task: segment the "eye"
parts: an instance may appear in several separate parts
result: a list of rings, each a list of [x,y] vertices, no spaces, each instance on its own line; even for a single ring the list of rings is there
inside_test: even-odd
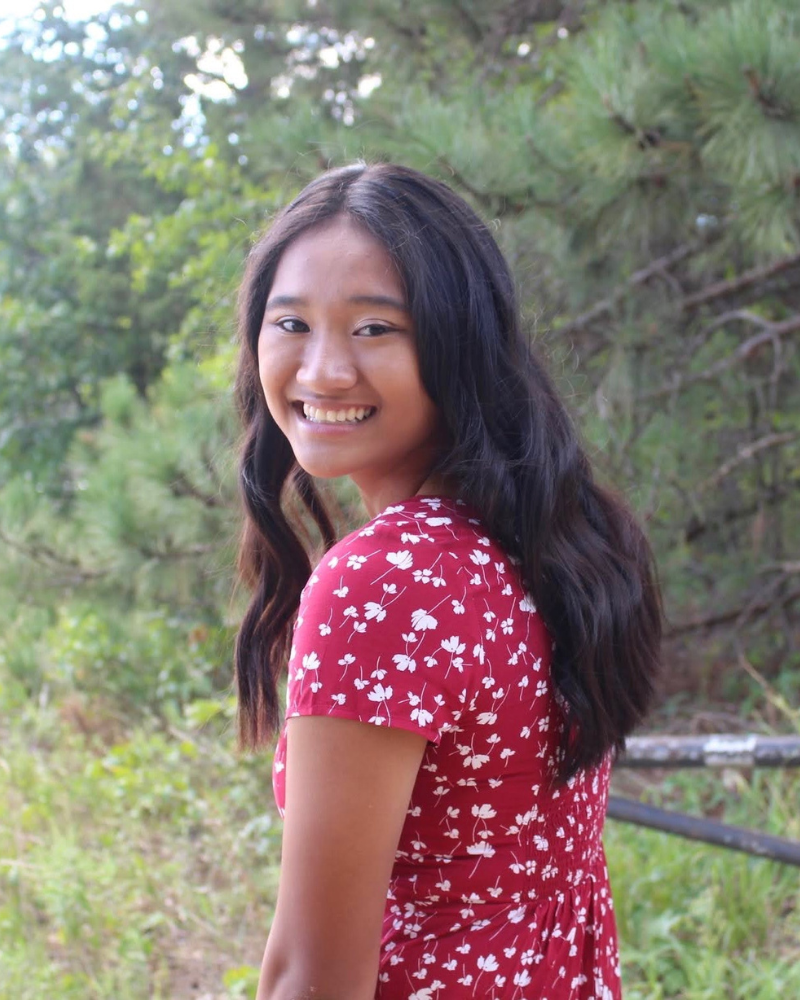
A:
[[[393,328],[382,324],[368,324],[358,329],[358,334],[369,338],[373,338],[391,332]]]
[[[308,328],[304,322],[298,319],[290,317],[276,321],[275,325],[281,329],[288,333],[298,333],[307,332]]]

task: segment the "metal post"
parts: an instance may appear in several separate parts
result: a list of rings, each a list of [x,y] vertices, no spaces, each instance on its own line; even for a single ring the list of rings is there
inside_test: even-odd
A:
[[[669,736],[659,735],[632,737],[626,741],[626,752],[616,761],[616,766],[624,768],[672,768],[695,767],[800,767],[800,736],[777,736],[713,734],[702,736]]]
[[[607,814],[610,818],[639,825],[684,837],[690,839],[716,845],[800,867],[800,844],[780,837],[733,826],[713,820],[665,810],[622,797],[610,796]]]

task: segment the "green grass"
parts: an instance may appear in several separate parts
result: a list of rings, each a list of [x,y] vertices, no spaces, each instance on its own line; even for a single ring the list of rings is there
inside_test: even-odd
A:
[[[606,847],[620,935],[626,1000],[659,1000],[676,997],[685,1000],[785,1000],[800,996],[800,871],[792,867],[609,820],[606,832]],[[650,800],[687,811],[706,809],[732,823],[800,840],[800,775],[787,772],[756,773],[749,780],[732,772],[679,772],[664,781]]]
[[[114,740],[87,708],[16,706],[0,729],[0,1000],[189,1000],[229,1000],[252,997],[277,885],[280,825],[273,812],[270,757],[239,760],[230,751],[230,735],[216,718],[206,732],[191,727],[212,713],[200,702],[182,727],[120,727]],[[786,1000],[800,995],[800,879],[795,869],[609,821],[606,842],[621,940],[626,1000]],[[800,839],[800,775],[759,773],[751,777],[682,772],[659,784],[649,798],[693,810],[705,809],[736,822]]]
[[[0,779],[0,998],[12,1000],[130,1000],[193,997],[234,998],[252,995],[275,896],[280,833],[271,816],[272,796],[269,758],[238,762],[225,747],[227,740],[138,728],[111,748],[73,730],[55,711],[29,710],[4,727]]]

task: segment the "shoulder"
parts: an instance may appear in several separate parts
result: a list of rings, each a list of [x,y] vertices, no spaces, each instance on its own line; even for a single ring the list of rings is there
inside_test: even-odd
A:
[[[470,562],[470,553],[484,551],[489,544],[479,518],[469,506],[455,499],[417,498],[389,507],[362,527],[345,536],[323,556],[307,582],[304,597],[312,592],[340,590],[344,586],[357,588],[372,584],[386,576],[441,587],[448,569],[452,575],[456,563]]]

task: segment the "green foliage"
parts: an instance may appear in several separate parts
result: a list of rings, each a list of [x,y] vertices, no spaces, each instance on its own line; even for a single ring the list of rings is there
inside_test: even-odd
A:
[[[72,1000],[140,1000],[178,996],[192,980],[232,1000],[251,988],[274,895],[280,832],[264,813],[263,774],[270,761],[236,761],[219,739],[204,742],[188,734],[171,736],[148,728],[130,729],[122,743],[102,747],[102,719],[94,720],[100,730],[79,736],[72,727],[86,724],[87,717],[28,708],[3,735],[3,766],[0,770],[0,805],[7,820],[0,828],[0,995],[5,1000],[30,1000],[45,995]]]
[[[56,697],[75,691],[95,695],[108,694],[130,710],[151,710],[176,716],[188,702],[212,693],[214,677],[220,682],[227,671],[226,652],[232,639],[228,630],[214,632],[204,625],[167,618],[164,613],[133,611],[125,618],[103,617],[94,610],[73,607],[61,611],[55,624],[44,634],[39,653],[44,677]]]
[[[779,1000],[796,992],[800,984],[797,950],[800,932],[796,874],[788,867],[683,841],[667,835],[612,823],[607,831],[606,846],[625,965],[626,996],[644,999],[680,997],[684,1000],[723,997],[739,1000],[756,996],[768,1000]],[[724,772],[725,787],[721,790],[718,774],[682,776],[670,780],[652,797],[692,811],[724,807],[726,821],[798,839],[800,790],[796,777],[762,774],[749,780],[734,772]]]
[[[44,994],[68,1000],[137,1000],[181,996],[190,976],[212,995],[232,999],[254,995],[261,952],[274,905],[281,829],[265,787],[270,758],[236,759],[230,752],[227,735],[206,736],[175,724],[170,734],[150,726],[128,727],[121,741],[109,743],[99,716],[91,726],[88,715],[29,706],[3,723],[3,765],[0,769],[0,806],[9,820],[0,827],[0,999],[33,1000]],[[800,897],[792,869],[621,824],[608,823],[606,845],[620,933],[626,996],[682,1000],[714,998],[781,1000],[797,992]],[[794,837],[800,836],[800,786],[795,776],[771,774],[748,778],[725,771],[723,789],[717,778],[694,774],[671,778],[653,798],[690,810],[724,810],[726,820]],[[186,717],[208,720],[209,703],[199,710],[187,705]]]
[[[776,726],[795,725],[799,452],[798,283],[800,279],[800,21],[794,0],[713,0],[513,4],[498,0],[380,2],[280,0],[264,15],[263,3],[137,1],[73,24],[53,2],[0,39],[0,724],[4,745],[0,773],[0,908],[0,999],[187,996],[202,953],[207,993],[234,998],[252,994],[275,883],[279,824],[266,810],[265,762],[236,761],[230,754],[232,634],[239,610],[231,596],[238,517],[234,468],[238,428],[232,404],[236,286],[249,245],[268,217],[323,168],[359,157],[396,159],[446,179],[490,221],[514,269],[527,322],[584,434],[599,475],[625,494],[650,529],[671,624],[667,659],[682,664],[690,692],[672,697],[664,711],[675,725],[707,698]],[[797,887],[772,866],[611,825],[609,852],[622,933],[626,995],[636,998],[789,997],[798,990]],[[713,789],[694,777],[663,789],[690,807],[797,836],[798,784],[781,777]],[[348,518],[359,516],[352,486],[335,484]]]

